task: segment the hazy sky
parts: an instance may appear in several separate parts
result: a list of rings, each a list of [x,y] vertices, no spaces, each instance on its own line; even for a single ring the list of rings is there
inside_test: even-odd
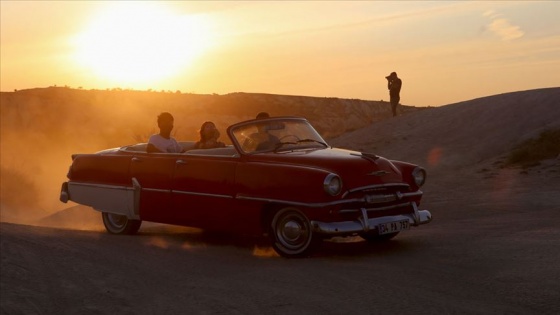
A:
[[[402,79],[401,104],[421,106],[437,106],[505,92],[560,86],[560,1],[432,1],[295,1],[291,2],[255,1],[200,2],[190,1],[155,2],[67,1],[7,1],[1,0],[0,91],[58,85],[89,89],[119,88],[165,90],[205,94],[218,93],[247,92],[379,100],[389,100],[385,77],[395,70]]]

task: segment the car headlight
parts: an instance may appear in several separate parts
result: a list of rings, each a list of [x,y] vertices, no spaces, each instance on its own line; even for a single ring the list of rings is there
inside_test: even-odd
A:
[[[324,188],[325,192],[332,196],[338,195],[341,191],[342,187],[342,182],[339,176],[331,173],[326,176],[324,182]]]
[[[425,183],[426,177],[426,172],[423,168],[419,167],[417,167],[413,170],[412,175],[412,176],[416,185],[419,187],[420,187]]]

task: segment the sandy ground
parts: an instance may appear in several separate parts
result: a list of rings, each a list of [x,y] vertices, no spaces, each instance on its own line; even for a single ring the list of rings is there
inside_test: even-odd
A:
[[[145,223],[137,236],[112,236],[104,233],[99,214],[79,207],[42,220],[42,225],[56,225],[62,217],[75,216],[90,223],[75,227],[61,225],[57,228],[25,225],[4,222],[0,224],[1,242],[0,313],[5,314],[335,314],[347,313],[368,314],[394,313],[447,314],[557,314],[560,309],[560,227],[560,160],[554,158],[528,170],[498,167],[512,143],[559,122],[558,99],[538,110],[554,112],[530,114],[538,95],[528,99],[527,105],[506,106],[509,101],[486,103],[486,110],[475,103],[452,105],[409,114],[381,122],[330,141],[332,145],[375,152],[385,156],[424,164],[430,173],[422,207],[431,210],[435,220],[428,225],[413,229],[384,244],[368,244],[358,239],[328,241],[309,259],[286,259],[278,257],[264,240],[230,235],[210,235],[194,229]],[[495,116],[504,110],[509,110],[507,115]]]

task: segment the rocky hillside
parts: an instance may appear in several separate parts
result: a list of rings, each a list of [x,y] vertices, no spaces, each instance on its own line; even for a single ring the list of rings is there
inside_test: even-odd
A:
[[[357,129],[379,120],[390,117],[390,106],[388,102],[351,99],[326,98],[264,94],[238,93],[223,95],[206,95],[120,90],[81,90],[56,87],[0,93],[2,116],[2,133],[9,133],[22,128],[28,131],[35,130],[41,133],[54,131],[80,133],[80,129],[88,129],[88,134],[94,129],[103,134],[110,134],[114,136],[125,129],[133,139],[118,139],[118,145],[133,140],[141,140],[142,136],[150,134],[156,127],[155,118],[161,111],[170,111],[175,117],[176,126],[175,135],[179,138],[192,138],[201,124],[207,120],[215,121],[219,129],[223,130],[233,123],[253,118],[259,111],[268,111],[272,116],[292,115],[306,117],[324,137],[329,138]],[[417,108],[403,105],[403,111],[411,111]]]

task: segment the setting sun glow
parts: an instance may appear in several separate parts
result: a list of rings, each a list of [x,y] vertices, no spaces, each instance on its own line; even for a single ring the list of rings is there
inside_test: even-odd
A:
[[[95,17],[85,30],[77,36],[75,43],[76,47],[76,59],[79,64],[95,74],[100,79],[122,84],[135,86],[149,84],[168,78],[184,70],[199,56],[210,47],[211,43],[208,20],[201,16],[193,15],[179,15],[157,2],[143,2],[132,5],[126,2],[118,2],[107,7],[99,16]]]
[[[199,94],[259,93],[388,101],[386,76],[395,71],[402,80],[401,104],[416,106],[439,106],[495,94],[560,86],[560,20],[560,1],[201,1],[140,0],[114,1],[0,1],[0,91],[9,91],[39,87],[60,86],[88,89],[118,89],[164,91]]]

